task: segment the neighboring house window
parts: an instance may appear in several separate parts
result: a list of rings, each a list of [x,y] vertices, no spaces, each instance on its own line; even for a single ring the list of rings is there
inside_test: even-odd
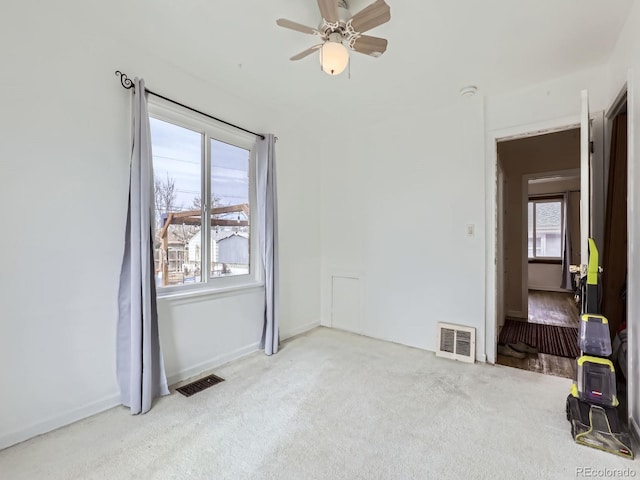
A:
[[[563,213],[563,199],[558,197],[552,198],[548,198],[530,199],[528,203],[528,259],[549,259],[556,260],[561,259],[564,228]]]
[[[252,243],[255,239],[251,221],[252,206],[255,201],[254,184],[254,167],[251,163],[250,151],[255,141],[255,137],[236,132],[178,107],[170,107],[158,101],[149,104],[153,160],[155,204],[155,230],[154,252],[156,284],[160,293],[188,288],[221,287],[251,283],[256,281],[252,254],[258,250]]]

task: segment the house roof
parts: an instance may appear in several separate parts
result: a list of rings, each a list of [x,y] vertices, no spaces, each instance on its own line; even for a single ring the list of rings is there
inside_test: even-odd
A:
[[[561,224],[561,209],[555,208],[558,204],[548,205],[542,204],[538,204],[536,209],[536,213],[537,229],[554,229],[558,228]]]
[[[556,231],[561,228],[562,218],[562,212],[561,208],[557,208],[557,203],[540,202],[536,206],[536,231]],[[531,214],[529,214],[528,221],[528,227],[531,232],[533,226]],[[529,206],[529,211],[531,211],[531,203]]]
[[[215,241],[218,241],[225,240],[231,237],[238,236],[246,239],[250,238],[248,234],[244,232],[237,232],[225,230],[225,231],[214,232],[214,237]]]
[[[217,242],[224,240],[230,237],[237,236],[248,239],[250,234],[240,231],[235,231],[227,229],[221,229],[217,231],[215,229],[211,231],[213,232],[212,239]],[[200,245],[201,241],[201,237],[198,233],[194,235],[188,243],[194,245]],[[171,243],[171,234],[170,239],[169,243]]]

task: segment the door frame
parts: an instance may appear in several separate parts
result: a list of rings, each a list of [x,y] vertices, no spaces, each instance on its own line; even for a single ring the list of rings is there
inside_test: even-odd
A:
[[[640,170],[635,165],[635,153],[638,148],[636,138],[637,134],[636,109],[639,102],[636,97],[639,93],[636,82],[636,72],[631,68],[627,72],[627,80],[622,86],[606,113],[606,126],[605,130],[606,152],[610,152],[611,134],[611,123],[613,118],[619,112],[621,104],[626,101],[627,111],[627,226],[627,336],[628,346],[627,385],[628,422],[630,431],[637,441],[640,441],[640,413],[637,405],[640,386],[638,376],[640,372],[639,361],[640,356],[638,322],[633,320],[640,317],[640,296],[634,293],[640,284],[640,271],[633,259],[637,254],[640,234],[637,226],[640,222],[639,203],[638,185],[640,185]],[[609,166],[609,154],[606,158],[607,170]]]
[[[496,278],[496,328],[493,336],[497,344],[499,334],[499,330],[503,327],[506,314],[505,309],[505,303],[504,282],[505,278],[504,257],[504,216],[505,187],[506,179],[503,167],[497,158],[496,167],[497,165],[497,189],[496,196],[497,200],[496,219],[496,271],[500,272]]]
[[[498,277],[497,240],[498,190],[497,186],[498,178],[497,168],[498,158],[497,146],[499,142],[519,139],[573,129],[580,127],[580,114],[537,123],[521,125],[487,132],[485,159],[485,217],[486,221],[485,246],[486,263],[485,280],[485,350],[488,363],[495,364],[497,357],[497,336],[498,312],[502,309],[497,308],[498,296]]]
[[[638,252],[640,241],[640,233],[637,228],[640,223],[640,196],[636,187],[640,182],[640,169],[635,166],[635,153],[638,148],[636,139],[640,125],[635,118],[637,109],[640,105],[640,99],[636,98],[640,93],[640,89],[636,86],[637,72],[629,68],[627,75],[627,113],[628,143],[627,152],[628,184],[627,188],[628,208],[627,216],[628,220],[628,271],[627,294],[627,320],[628,340],[628,401],[629,409],[628,413],[630,428],[638,442],[640,439],[640,410],[638,402],[640,384],[637,377],[640,371],[640,337],[637,331],[637,321],[632,320],[640,317],[640,296],[634,293],[640,285],[640,269],[632,260]]]

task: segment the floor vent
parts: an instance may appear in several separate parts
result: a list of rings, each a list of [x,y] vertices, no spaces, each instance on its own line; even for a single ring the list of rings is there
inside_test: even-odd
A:
[[[436,356],[458,360],[470,363],[475,363],[475,328],[443,323],[438,323],[438,348],[436,352]]]
[[[219,383],[224,381],[224,379],[215,375],[209,375],[209,376],[202,378],[191,383],[185,385],[175,389],[183,395],[188,397],[193,395],[206,389]]]

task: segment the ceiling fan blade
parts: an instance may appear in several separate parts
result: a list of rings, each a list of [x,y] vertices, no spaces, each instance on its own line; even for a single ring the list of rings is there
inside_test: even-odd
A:
[[[387,39],[365,35],[361,35],[353,42],[352,49],[358,52],[375,57],[378,57],[383,54],[386,50],[388,42]]]
[[[299,60],[311,54],[322,46],[322,44],[320,44],[309,48],[290,58],[290,60],[294,61]]]
[[[339,16],[338,11],[337,0],[317,0],[320,11],[322,16],[326,21],[330,23],[334,23],[339,21]]]
[[[390,6],[383,0],[377,0],[357,13],[349,20],[353,28],[357,32],[362,33],[390,21]]]
[[[293,21],[281,18],[276,21],[277,25],[300,32],[310,34],[316,34],[321,35],[319,31],[315,29],[301,24]]]

